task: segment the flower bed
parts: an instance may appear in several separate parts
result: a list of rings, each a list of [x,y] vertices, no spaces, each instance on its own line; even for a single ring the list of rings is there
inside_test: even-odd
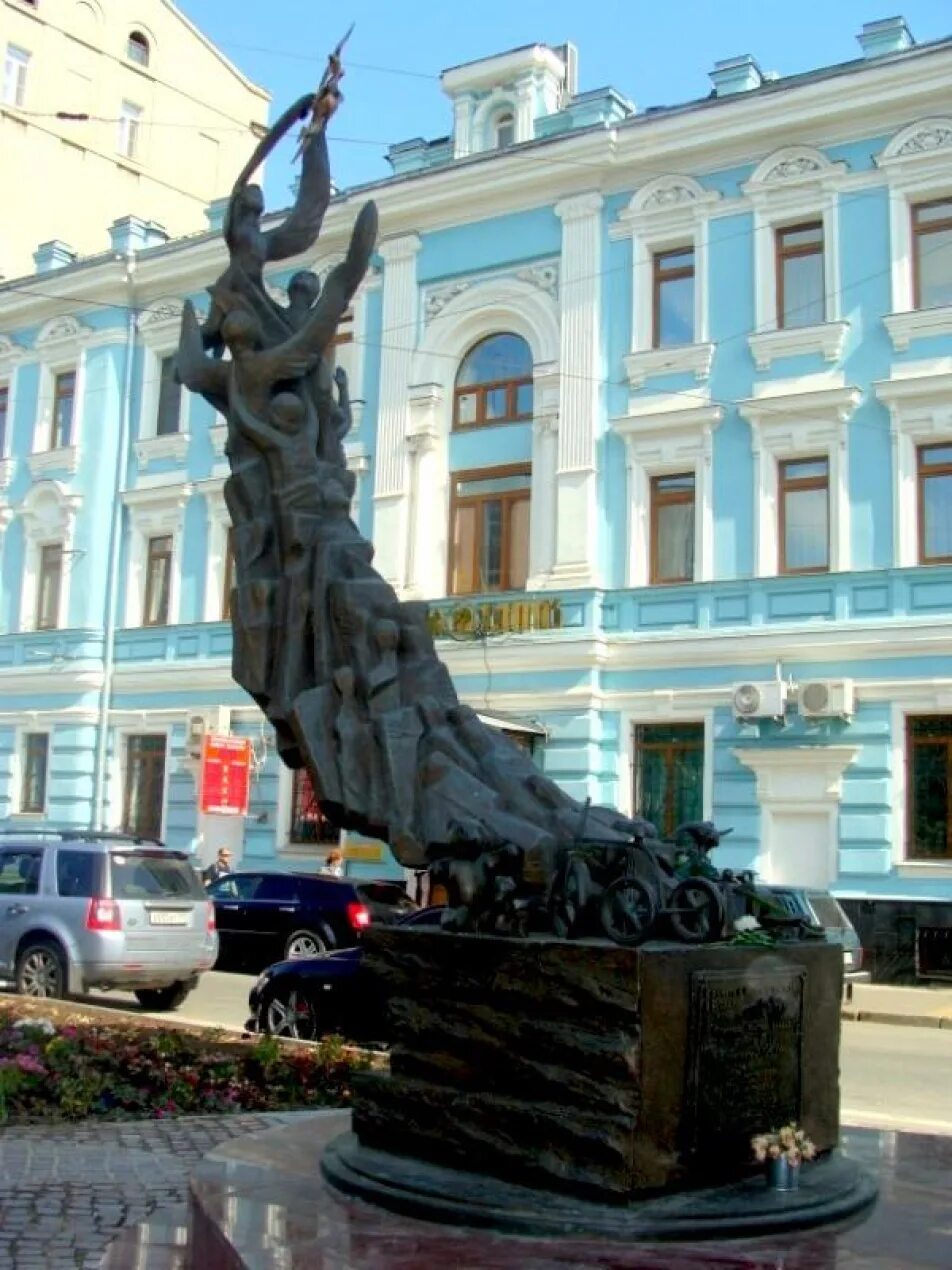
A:
[[[351,1073],[368,1061],[332,1039],[315,1046],[285,1047],[268,1036],[250,1043],[154,1026],[123,1025],[92,1019],[51,1020],[19,1009],[14,1001],[0,1004],[0,1122],[39,1120],[71,1120],[95,1117],[118,1119],[342,1106],[349,1102]]]

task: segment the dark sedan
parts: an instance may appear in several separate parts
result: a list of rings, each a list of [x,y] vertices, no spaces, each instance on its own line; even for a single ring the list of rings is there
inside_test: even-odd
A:
[[[211,883],[206,892],[214,902],[220,949],[218,967],[242,967],[256,972],[276,961],[317,956],[325,952],[355,946],[362,930],[373,923],[390,924],[418,909],[399,882],[355,880],[330,876],[245,870],[229,874]]]
[[[284,961],[271,966],[261,974],[249,995],[250,1018],[246,1026],[249,1030],[303,1040],[312,1040],[329,1033],[336,1033],[356,1042],[386,1042],[385,1002],[360,972],[362,948],[355,946],[320,956]],[[430,907],[399,918],[399,925],[436,926],[440,924],[445,907]]]

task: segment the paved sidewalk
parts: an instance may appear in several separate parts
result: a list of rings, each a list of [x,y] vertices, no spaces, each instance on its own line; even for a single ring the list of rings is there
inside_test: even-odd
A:
[[[844,1000],[842,1015],[845,1019],[902,1025],[952,1029],[952,987],[908,987],[858,983],[852,986],[851,999]]]
[[[122,1227],[183,1211],[188,1176],[195,1164],[209,1151],[228,1139],[290,1122],[302,1113],[216,1115],[168,1120],[46,1126],[41,1124],[0,1127],[0,1270],[89,1270],[100,1265],[106,1247]]]

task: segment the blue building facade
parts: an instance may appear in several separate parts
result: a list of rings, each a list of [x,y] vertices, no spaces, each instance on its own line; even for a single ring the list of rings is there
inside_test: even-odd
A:
[[[916,45],[901,18],[864,26],[857,61],[786,79],[766,77],[750,56],[717,63],[710,97],[680,107],[640,111],[613,89],[578,93],[575,48],[531,46],[443,72],[454,121],[451,137],[392,147],[392,178],[336,198],[314,259],[296,261],[269,279],[278,298],[297,267],[326,271],[342,254],[357,207],[372,195],[380,208],[382,241],[336,347],[357,403],[346,454],[357,479],[353,516],[376,545],[376,566],[404,597],[430,601],[434,636],[464,699],[531,749],[540,765],[576,796],[648,813],[664,830],[701,813],[733,828],[719,859],[776,881],[832,888],[867,932],[902,913],[913,924],[882,957],[911,955],[916,926],[952,922],[952,604],[952,40]],[[170,378],[181,310],[224,265],[215,206],[208,234],[172,243],[128,216],[112,226],[114,252],[0,286],[0,526],[0,816],[11,825],[38,819],[137,827],[208,854],[226,840],[247,864],[313,867],[332,840],[306,785],[282,768],[262,716],[230,680],[229,565],[223,422]],[[198,811],[196,754],[203,731],[248,736],[254,748],[251,807],[246,818],[205,817]],[[382,845],[347,840],[350,871],[400,872]]]

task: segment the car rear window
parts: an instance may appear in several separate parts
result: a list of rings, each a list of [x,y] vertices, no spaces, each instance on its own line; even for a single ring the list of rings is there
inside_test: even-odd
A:
[[[110,856],[111,890],[112,897],[118,900],[149,899],[196,899],[206,897],[197,873],[186,860],[173,858],[153,853],[131,852],[127,853],[115,853]]]
[[[851,924],[846,914],[837,901],[832,895],[821,893],[809,893],[808,900],[819,924],[828,929],[849,929]]]
[[[403,886],[398,882],[373,881],[357,883],[354,888],[362,902],[366,904],[370,911],[372,920],[381,923],[391,923],[417,910],[419,906],[407,895]]]
[[[57,850],[56,868],[57,890],[60,897],[89,897],[102,895],[102,869],[103,857],[101,853],[63,848]]]

